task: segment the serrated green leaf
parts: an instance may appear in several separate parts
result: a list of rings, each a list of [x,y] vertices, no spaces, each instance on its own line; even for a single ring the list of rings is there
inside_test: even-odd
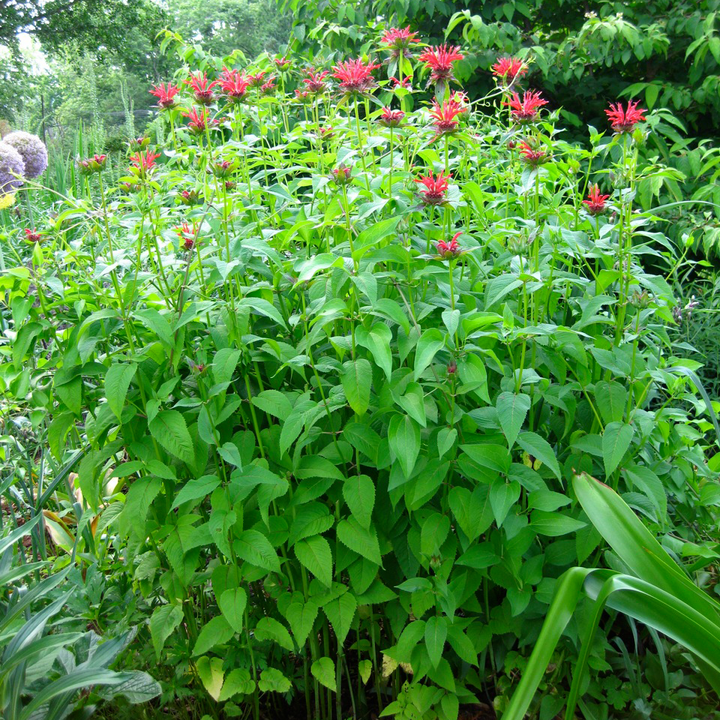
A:
[[[375,502],[375,486],[371,478],[366,475],[353,475],[346,479],[343,485],[343,496],[353,516],[362,527],[366,529],[370,528],[372,514]]]
[[[243,621],[244,613],[247,603],[247,592],[242,588],[237,587],[226,589],[219,597],[218,602],[221,612],[236,633],[241,633],[243,628]]]
[[[322,535],[315,535],[306,539],[299,540],[294,547],[294,551],[301,564],[305,567],[322,583],[328,587],[332,585],[332,577],[333,561],[331,548],[327,540]]]
[[[352,516],[350,519],[341,521],[337,528],[337,535],[339,540],[350,549],[379,566],[382,562],[377,535],[372,527],[368,529],[362,527]]]
[[[149,429],[152,435],[166,451],[185,462],[192,463],[195,456],[193,442],[182,414],[175,410],[162,410],[149,422]]]
[[[137,369],[137,365],[128,363],[122,364],[114,364],[108,370],[105,377],[105,394],[109,407],[118,419],[120,419],[127,395],[128,389]]]
[[[531,400],[529,396],[524,394],[516,394],[508,392],[503,392],[497,398],[496,405],[499,422],[508,442],[508,446],[512,448],[524,422],[531,405]]]
[[[371,392],[372,374],[372,368],[370,362],[363,358],[359,358],[354,361],[349,361],[344,364],[344,370],[341,376],[341,381],[346,398],[350,406],[357,415],[361,416],[365,414],[369,406]]]
[[[322,657],[311,664],[311,673],[324,687],[328,688],[334,692],[337,692],[336,677],[336,672],[335,665],[332,659],[328,657]]]
[[[160,655],[165,643],[168,638],[180,624],[183,618],[183,612],[181,607],[176,605],[161,605],[154,610],[149,622],[151,637],[157,660],[160,660]]]

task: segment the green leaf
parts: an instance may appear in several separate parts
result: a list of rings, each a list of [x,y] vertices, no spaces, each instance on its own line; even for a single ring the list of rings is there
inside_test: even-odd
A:
[[[177,495],[171,507],[173,509],[188,501],[206,497],[212,493],[220,484],[220,479],[214,475],[207,475],[189,481],[183,486]]]
[[[194,462],[194,446],[183,415],[175,410],[162,410],[156,415],[149,424],[149,428],[152,435],[166,451],[183,461],[189,463]]]
[[[224,661],[220,658],[209,658],[204,656],[199,658],[196,664],[198,674],[205,688],[214,700],[218,701],[220,697],[223,685],[224,675],[222,667]]]
[[[612,422],[607,425],[603,434],[602,441],[602,450],[606,476],[610,476],[618,466],[630,446],[634,433],[633,429],[630,425],[617,422]]]
[[[549,468],[558,479],[561,479],[561,475],[560,468],[553,449],[547,441],[534,432],[523,432],[517,436],[517,441],[521,448],[530,455],[539,460]]]
[[[508,442],[508,446],[512,448],[524,422],[531,405],[531,400],[529,396],[524,394],[516,394],[508,392],[503,392],[497,398],[496,405],[499,422]]]
[[[417,343],[414,367],[414,378],[416,382],[419,379],[424,371],[430,364],[439,350],[444,347],[444,338],[441,332],[436,328],[432,328],[423,333]]]
[[[332,585],[332,573],[333,561],[331,548],[327,540],[322,535],[315,535],[306,539],[299,540],[294,547],[294,551],[301,564],[305,567],[322,583],[328,587]]]
[[[127,364],[114,364],[108,370],[105,377],[105,394],[109,407],[118,419],[120,419],[130,384],[137,370],[137,365],[125,363]]]
[[[428,619],[425,626],[425,631],[424,635],[428,654],[433,667],[437,668],[442,657],[445,643],[448,631],[448,624],[446,616],[433,616]]]
[[[366,475],[354,475],[346,479],[343,485],[343,496],[353,516],[362,527],[366,529],[370,528],[372,512],[375,504],[375,486],[371,478]]]
[[[627,389],[618,382],[609,382],[601,381],[595,384],[595,398],[596,404],[605,423],[618,422],[622,421],[624,416],[627,403]]]
[[[531,515],[531,527],[537,534],[546,536],[555,537],[578,531],[587,525],[585,523],[565,515],[558,513],[550,513],[539,510],[534,510]]]
[[[363,684],[367,684],[368,680],[369,680],[372,673],[372,663],[369,659],[364,659],[359,662],[358,667],[358,672],[363,683]]]
[[[311,664],[311,673],[324,687],[328,688],[334,692],[337,692],[336,679],[336,672],[335,665],[332,659],[328,657],[322,657]]]
[[[345,592],[339,597],[323,606],[323,611],[332,625],[338,644],[343,645],[351,626],[357,606],[356,598],[349,592]]]
[[[392,366],[392,356],[391,351],[392,333],[389,327],[383,323],[378,322],[374,324],[369,331],[363,326],[358,326],[356,330],[356,342],[361,346],[366,348],[372,355],[376,363],[385,373],[388,380],[391,380]]]
[[[215,354],[212,365],[214,381],[218,384],[228,383],[231,380],[238,362],[242,354],[242,350],[234,350],[230,348],[223,348]]]
[[[154,610],[149,622],[151,637],[157,660],[160,660],[160,654],[167,639],[179,625],[183,618],[183,614],[182,607],[175,605],[161,605]]]
[[[268,539],[262,534],[255,530],[247,530],[240,533],[233,545],[235,552],[239,558],[257,567],[265,569],[269,571],[278,572],[281,570],[278,556]]]
[[[349,548],[377,565],[381,565],[382,563],[378,540],[374,528],[364,528],[352,517],[347,520],[341,521],[337,527],[337,536],[340,541]]]
[[[407,413],[412,418],[424,428],[427,424],[425,405],[425,397],[422,387],[417,383],[409,383],[405,390],[405,394],[397,398],[397,402]]]
[[[243,621],[244,613],[247,603],[247,592],[242,588],[236,587],[225,590],[220,596],[218,600],[218,604],[223,615],[236,633],[241,633],[243,628]]]
[[[421,440],[419,427],[410,417],[396,414],[391,417],[388,433],[388,438],[391,450],[399,462],[406,478],[410,478],[420,451]]]
[[[508,513],[520,496],[521,488],[520,484],[516,481],[506,483],[502,478],[498,478],[492,484],[490,490],[490,502],[497,525],[501,527]]]
[[[262,671],[258,685],[259,690],[263,692],[274,692],[285,693],[289,692],[292,687],[291,681],[284,676],[280,671],[274,668],[269,668]]]
[[[207,623],[203,627],[198,637],[193,649],[193,656],[203,655],[215,647],[227,642],[232,638],[234,633],[233,629],[222,615],[213,618]]]
[[[267,641],[274,642],[290,652],[293,652],[295,648],[291,637],[287,629],[279,622],[273,618],[268,617],[264,617],[259,620],[256,626],[254,634],[258,641]]]
[[[370,362],[363,358],[359,358],[354,361],[349,361],[344,364],[344,370],[341,376],[341,381],[347,400],[354,412],[360,416],[364,415],[368,408],[370,399],[372,378],[372,368]]]
[[[311,598],[303,602],[292,602],[287,609],[285,615],[295,638],[298,647],[302,648],[311,632],[314,623],[319,611],[318,606]]]
[[[255,683],[250,674],[250,670],[243,668],[236,668],[229,673],[224,681],[220,695],[218,700],[223,703],[237,694],[249,695],[253,693],[255,689]]]
[[[285,322],[279,311],[270,303],[262,298],[252,297],[245,297],[238,302],[239,308],[248,308],[255,312],[265,316],[273,320],[282,327],[286,328]]]

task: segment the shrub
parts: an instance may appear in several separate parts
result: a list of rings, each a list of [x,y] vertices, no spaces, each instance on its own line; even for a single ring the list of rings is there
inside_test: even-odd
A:
[[[356,58],[322,72],[266,60],[242,71],[204,58],[201,68],[155,90],[162,107],[158,146],[138,144],[118,185],[107,183],[102,157],[82,164],[87,192],[58,202],[41,233],[10,232],[6,254],[19,260],[1,276],[11,327],[0,371],[5,399],[35,432],[51,468],[79,449],[76,481],[89,522],[100,516],[109,552],[116,552],[116,583],[131,576],[136,598],[127,613],[146,613],[143,654],[172,694],[183,698],[194,681],[230,716],[297,701],[311,717],[339,717],[369,707],[388,716],[457,719],[459,704],[476,703],[486,691],[503,699],[538,634],[557,580],[567,568],[593,559],[601,544],[569,485],[574,472],[587,471],[617,490],[671,548],[679,535],[701,559],[716,552],[704,539],[720,496],[706,454],[712,406],[695,397],[693,363],[676,356],[667,334],[676,300],[664,277],[642,266],[647,255],[663,270],[673,262],[673,249],[635,202],[639,184],[666,171],[637,161],[647,130],[641,108],[616,108],[611,115],[617,133],[592,131],[587,149],[564,142],[551,105],[500,80],[483,102],[497,111],[484,115],[451,85],[439,51],[426,56],[438,82],[433,107],[411,110],[419,68],[408,61],[394,64],[396,82],[380,80],[374,62]],[[562,694],[577,650],[577,634],[564,637],[546,691]],[[607,643],[594,647],[591,666],[598,677],[612,669]],[[603,699],[603,685],[595,683],[586,700]],[[60,518],[73,504],[69,493],[58,507]]]

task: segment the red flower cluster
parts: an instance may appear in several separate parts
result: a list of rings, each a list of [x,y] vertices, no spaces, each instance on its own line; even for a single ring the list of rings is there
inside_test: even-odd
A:
[[[304,105],[309,104],[312,100],[312,96],[310,92],[306,91],[301,91],[297,88],[295,91],[295,97],[300,103]]]
[[[511,98],[503,103],[511,108],[512,116],[517,122],[526,123],[537,120],[538,116],[538,110],[549,102],[542,98],[539,92],[533,91],[526,91],[521,100],[517,92],[513,92]]]
[[[261,87],[265,82],[264,77],[267,71],[258,71],[258,72],[247,77],[250,87],[257,88]]]
[[[206,73],[203,72],[202,75],[192,75],[185,83],[191,86],[193,90],[195,101],[203,105],[208,105],[212,103],[214,98],[212,90],[218,83],[217,81],[210,82],[207,77]]]
[[[180,88],[168,82],[166,86],[162,83],[155,86],[149,92],[158,98],[158,106],[162,109],[170,109],[176,106],[175,97],[180,92]]]
[[[42,240],[42,233],[38,232],[35,230],[31,230],[26,228],[24,231],[26,236],[25,239],[28,242],[37,243]]]
[[[339,167],[332,170],[331,173],[331,179],[338,185],[346,185],[350,183],[352,178],[351,177],[352,168],[344,165],[340,165]]]
[[[391,79],[393,85],[393,89],[401,88],[411,90],[411,77],[405,77],[401,80],[393,76]]]
[[[442,240],[437,243],[437,250],[439,255],[444,259],[454,258],[461,254],[461,250],[457,239],[463,233],[460,231],[455,234],[450,242]]]
[[[151,172],[155,167],[155,160],[161,155],[158,153],[154,153],[149,149],[144,152],[139,151],[130,157],[130,162],[139,173],[141,176]]]
[[[626,109],[619,103],[611,104],[609,110],[605,110],[606,114],[610,120],[612,129],[618,133],[627,133],[632,132],[637,123],[646,120],[644,114],[646,110],[642,108],[638,108],[639,101],[629,101]]]
[[[468,110],[452,99],[444,101],[441,107],[437,102],[437,100],[433,100],[433,105],[430,114],[434,121],[433,123],[436,129],[437,135],[449,134],[453,133],[458,129],[459,121],[454,119]]]
[[[601,214],[605,210],[606,202],[610,195],[605,195],[600,193],[600,189],[598,184],[594,184],[589,187],[588,195],[588,199],[581,201],[588,206],[587,207],[588,212],[593,216]]]
[[[181,226],[176,227],[175,231],[178,235],[180,240],[183,241],[183,246],[185,250],[189,251],[193,249],[195,245],[195,240],[199,230],[199,224],[195,220],[191,226],[187,221],[184,221]]]
[[[346,94],[360,94],[371,90],[375,85],[375,81],[372,75],[372,71],[380,67],[380,64],[375,64],[371,61],[365,63],[360,59],[356,59],[338,63],[333,69],[333,77],[339,80],[339,87],[342,92]]]
[[[188,190],[183,190],[180,194],[180,199],[182,204],[190,206],[196,205],[202,202],[202,198],[197,190],[193,189]]]
[[[527,65],[521,60],[517,58],[499,58],[491,68],[493,75],[500,79],[506,84],[511,84],[519,77],[521,77],[527,73],[528,69]]]
[[[275,58],[273,62],[274,62],[279,72],[284,72],[289,70],[293,63],[286,57],[282,57],[280,58]]]
[[[426,68],[430,69],[431,73],[429,82],[433,83],[442,82],[448,82],[453,79],[453,63],[465,57],[459,52],[460,48],[456,46],[448,46],[444,44],[440,46],[431,47],[426,50],[419,56],[419,60],[425,63]]]
[[[442,171],[436,178],[433,173],[416,179],[415,182],[420,183],[425,186],[425,189],[419,191],[425,204],[438,205],[444,203],[446,199],[446,195],[449,185],[449,179],[452,177],[449,173],[446,177]]]
[[[326,83],[325,78],[329,75],[329,71],[316,71],[313,67],[306,70],[307,76],[303,81],[308,92],[316,95],[321,94],[325,91],[327,83]]]
[[[101,172],[105,169],[107,160],[107,155],[103,154],[101,155],[95,154],[93,157],[82,160],[77,160],[78,169],[81,175],[91,175],[97,172]]]
[[[391,50],[391,56],[396,57],[403,56],[408,57],[411,44],[418,43],[417,33],[410,31],[410,27],[402,29],[393,28],[386,31],[381,38],[381,45]]]
[[[405,115],[405,112],[401,110],[392,110],[388,107],[384,107],[381,115],[377,122],[386,127],[393,128],[399,127]]]
[[[527,164],[535,167],[547,161],[547,157],[546,152],[533,148],[528,142],[524,141],[520,143],[520,153]]]
[[[216,122],[218,121],[210,120],[206,109],[204,108],[199,112],[195,107],[191,111],[182,113],[182,116],[188,118],[188,129],[194,134],[199,135],[205,132],[207,127],[218,123]]]
[[[246,96],[249,85],[249,81],[245,74],[235,69],[228,69],[224,67],[218,83],[222,91],[231,102],[237,102],[243,100]]]
[[[276,80],[273,76],[260,86],[259,92],[264,95],[268,95],[273,93],[276,88],[275,84]]]

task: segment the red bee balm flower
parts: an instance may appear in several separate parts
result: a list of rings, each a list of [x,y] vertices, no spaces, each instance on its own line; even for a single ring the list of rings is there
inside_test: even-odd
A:
[[[420,190],[424,204],[437,205],[444,203],[447,196],[445,196],[449,186],[449,179],[453,176],[449,175],[445,176],[442,170],[436,179],[432,173],[427,176],[422,176],[414,181],[425,186],[425,190]]]
[[[191,86],[193,90],[195,99],[197,102],[203,105],[207,105],[211,104],[214,98],[212,91],[212,88],[218,84],[218,81],[209,82],[205,72],[201,75],[191,75],[190,79],[186,80],[185,83]]]
[[[512,116],[517,122],[526,123],[537,120],[539,108],[549,103],[542,98],[539,92],[533,91],[526,91],[521,100],[517,92],[513,92],[510,100],[503,103],[511,108]]]
[[[606,200],[611,196],[601,194],[598,184],[594,184],[589,187],[588,198],[582,202],[587,205],[588,212],[592,215],[599,215],[605,210]]]
[[[642,108],[638,108],[638,101],[629,101],[625,110],[620,103],[611,104],[609,110],[605,110],[606,114],[610,120],[612,129],[618,133],[627,133],[632,132],[637,123],[646,120],[644,114],[646,110]]]
[[[274,77],[270,77],[265,83],[261,85],[260,89],[260,93],[264,95],[268,95],[273,93],[276,88],[275,84],[276,80]]]
[[[404,118],[405,114],[402,110],[392,110],[388,107],[384,107],[382,111],[382,115],[378,118],[378,122],[385,127],[395,128],[399,126]]]
[[[433,123],[436,129],[437,135],[448,134],[454,133],[457,129],[459,122],[456,117],[466,112],[466,108],[463,108],[459,103],[451,99],[445,101],[441,107],[436,100],[433,100],[433,106],[429,113],[434,120]]]
[[[306,72],[308,77],[302,80],[305,85],[308,93],[313,94],[321,94],[325,91],[327,83],[326,83],[325,78],[329,75],[329,71],[323,71],[321,72],[317,71],[313,68],[309,68]]]
[[[217,123],[218,121],[210,120],[208,116],[207,110],[203,108],[199,113],[195,107],[189,112],[183,112],[182,115],[188,118],[188,129],[194,134],[199,135],[205,132],[206,128]]]
[[[412,43],[418,43],[417,33],[410,31],[410,27],[402,29],[393,28],[386,31],[381,38],[381,45],[390,49],[393,57],[405,56],[409,55],[408,51]]]
[[[26,241],[29,242],[36,243],[40,242],[42,238],[42,234],[35,230],[31,230],[26,228],[24,231],[26,236]]]
[[[450,242],[442,240],[437,243],[437,250],[439,255],[444,259],[448,259],[456,257],[462,252],[459,246],[457,239],[463,233],[461,231],[455,234]],[[450,372],[449,367],[448,370]]]
[[[391,79],[393,85],[393,89],[403,88],[404,89],[411,90],[411,77],[405,77],[401,80],[393,76]]]
[[[195,239],[198,233],[199,225],[195,220],[191,226],[187,221],[184,221],[181,226],[174,228],[179,238],[183,242],[183,246],[185,250],[189,251],[193,249],[195,245]]]
[[[371,73],[381,65],[370,62],[365,63],[360,59],[356,59],[338,63],[333,69],[333,77],[340,81],[339,86],[340,90],[346,94],[360,94],[371,90],[375,85],[375,81]]]
[[[158,98],[158,104],[161,109],[170,109],[176,107],[175,97],[178,93],[180,88],[168,82],[166,86],[161,83],[155,86],[149,92]]]
[[[292,64],[290,60],[286,57],[282,57],[280,58],[275,58],[273,61],[280,72],[284,72],[290,69]]]
[[[257,88],[261,87],[265,83],[264,77],[268,71],[259,71],[253,75],[248,76],[249,85],[252,87]]]
[[[301,103],[301,104],[306,105],[312,102],[312,96],[310,92],[306,91],[300,91],[299,89],[295,89],[295,99]]]
[[[351,179],[352,168],[344,165],[340,165],[339,167],[332,170],[331,173],[331,179],[338,185],[346,185],[350,183],[352,178]]]
[[[527,73],[528,68],[523,61],[517,58],[499,58],[491,68],[493,74],[507,84],[511,84],[519,77],[521,77]]]
[[[155,160],[161,155],[158,153],[154,153],[149,149],[144,152],[138,152],[130,157],[130,161],[136,170],[138,170],[140,175],[143,175],[152,171],[155,167]]]
[[[238,102],[245,98],[249,84],[248,78],[238,70],[230,70],[224,67],[218,83],[223,92],[231,102]]]
[[[453,79],[453,63],[465,57],[459,52],[460,48],[456,46],[448,46],[444,44],[443,45],[429,48],[422,53],[418,59],[423,62],[427,68],[431,69],[431,73],[429,82],[434,83],[441,82],[447,82]]]
[[[537,166],[544,163],[548,159],[544,151],[537,150],[532,147],[526,142],[524,141],[520,143],[520,153],[527,164],[533,166]]]

